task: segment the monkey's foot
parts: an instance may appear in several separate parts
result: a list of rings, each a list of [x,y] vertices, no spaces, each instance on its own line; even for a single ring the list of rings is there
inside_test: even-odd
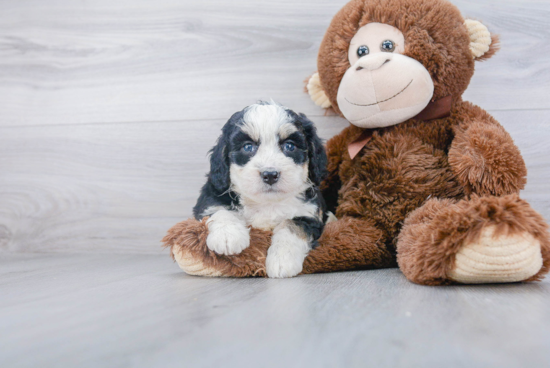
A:
[[[398,260],[400,268],[409,280],[423,285],[437,285],[455,283],[473,284],[486,283],[503,283],[541,280],[550,269],[550,236],[546,222],[531,206],[516,195],[509,195],[500,197],[475,197],[458,201],[447,199],[431,199],[408,216],[399,236],[398,247]]]
[[[183,271],[190,275],[217,277],[237,277],[266,276],[265,265],[267,250],[271,241],[270,233],[252,228],[250,234],[250,246],[237,255],[225,255],[219,254],[209,249],[206,243],[208,233],[207,217],[201,221],[191,219],[181,222],[172,227],[163,239],[165,247],[170,247],[172,256]]]
[[[465,243],[455,256],[455,267],[448,274],[449,279],[462,283],[502,283],[524,281],[535,275],[541,270],[543,263],[540,242],[527,232],[510,235],[495,234],[496,226],[487,226],[482,232],[477,240],[469,243]]]
[[[174,259],[178,264],[181,269],[187,274],[196,276],[217,277],[230,276],[228,275],[224,275],[221,269],[219,269],[212,265],[205,264],[204,260],[200,257],[196,257],[193,253],[187,250],[183,247],[174,247],[172,250]]]

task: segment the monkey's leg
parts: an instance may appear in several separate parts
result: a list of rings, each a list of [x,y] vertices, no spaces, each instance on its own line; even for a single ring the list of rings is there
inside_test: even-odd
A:
[[[382,231],[378,229],[369,220],[344,217],[334,222],[328,223],[325,227],[323,234],[319,240],[319,246],[310,251],[304,262],[303,274],[362,269],[370,269],[392,267],[396,267],[395,258],[386,248]]]
[[[499,283],[540,280],[550,269],[550,237],[548,233],[548,226],[540,215],[516,195],[499,196],[475,197],[458,201],[431,199],[408,216],[400,233],[397,245],[397,259],[401,270],[409,280],[419,284],[436,285],[455,283]]]
[[[239,254],[228,256],[218,254],[210,250],[205,243],[208,235],[207,217],[201,221],[191,219],[181,222],[172,227],[163,239],[165,246],[171,248],[171,254],[182,270],[191,275],[217,277],[237,277],[266,276],[265,267],[265,260],[268,248],[271,242],[271,233],[251,228],[250,237],[250,246]]]
[[[265,267],[265,260],[268,248],[271,243],[271,234],[257,229],[251,229],[251,235],[250,247],[239,254],[230,256],[219,255],[209,249],[206,244],[208,230],[205,218],[201,221],[190,219],[175,225],[163,239],[165,246],[170,247],[172,255],[182,269],[187,273],[191,275],[219,277],[235,277],[266,276]],[[360,269],[392,267],[396,266],[395,259],[386,248],[383,242],[382,232],[376,228],[368,221],[346,217],[334,222],[327,224],[317,248],[311,251],[304,261],[303,273],[327,272]]]

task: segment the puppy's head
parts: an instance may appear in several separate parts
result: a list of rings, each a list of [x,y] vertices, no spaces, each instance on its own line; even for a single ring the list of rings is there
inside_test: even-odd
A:
[[[222,135],[212,150],[210,180],[219,192],[225,192],[230,188],[242,197],[257,201],[277,200],[298,195],[311,186],[318,186],[325,176],[327,159],[323,145],[316,132],[315,125],[302,114],[298,114],[274,103],[262,103],[248,107],[232,116],[222,129]]]

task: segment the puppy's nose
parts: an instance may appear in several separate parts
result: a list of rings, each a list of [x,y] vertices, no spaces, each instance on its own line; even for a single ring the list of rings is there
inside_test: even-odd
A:
[[[271,185],[272,185],[278,181],[280,174],[279,172],[275,171],[265,171],[261,173],[262,178],[264,183]]]

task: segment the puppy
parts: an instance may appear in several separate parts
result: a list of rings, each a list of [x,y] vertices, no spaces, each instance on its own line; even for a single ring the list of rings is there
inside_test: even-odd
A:
[[[249,227],[273,231],[272,243],[268,251],[266,261],[266,272],[269,277],[278,278],[293,277],[301,272],[306,255],[315,246],[323,230],[326,218],[324,201],[318,188],[326,173],[327,157],[321,140],[317,135],[315,125],[302,114],[298,114],[273,102],[260,102],[234,114],[222,129],[222,135],[211,151],[210,171],[197,203],[193,210],[195,218],[200,219],[209,215],[207,244],[208,248],[219,254],[229,255],[241,253],[250,244]]]

